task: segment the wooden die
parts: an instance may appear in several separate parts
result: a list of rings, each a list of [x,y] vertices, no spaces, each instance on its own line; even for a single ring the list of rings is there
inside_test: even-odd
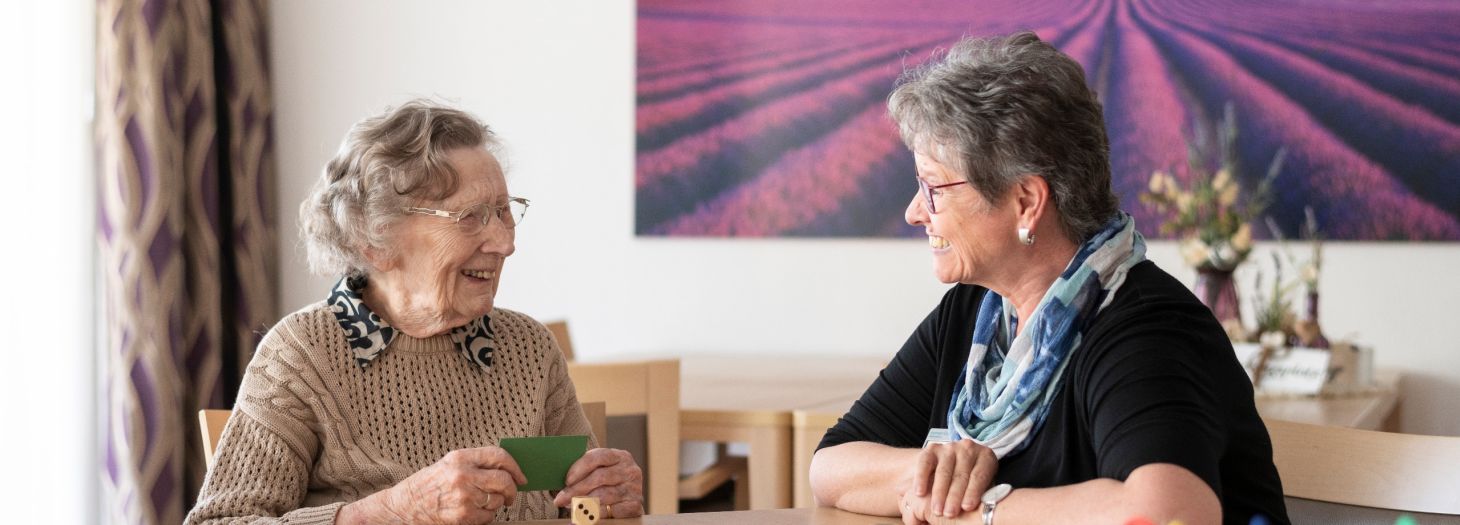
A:
[[[571,522],[575,525],[596,525],[602,517],[600,506],[600,499],[596,497],[573,497],[571,501]]]

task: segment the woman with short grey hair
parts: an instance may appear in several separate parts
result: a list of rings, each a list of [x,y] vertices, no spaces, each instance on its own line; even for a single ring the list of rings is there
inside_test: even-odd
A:
[[[962,40],[942,56],[906,73],[889,99],[889,110],[914,156],[918,189],[905,210],[907,223],[925,228],[937,279],[954,285],[852,408],[826,435],[811,463],[811,485],[819,503],[863,513],[902,517],[904,522],[1009,523],[1124,523],[1138,517],[1157,523],[1247,523],[1257,515],[1274,524],[1288,522],[1268,435],[1256,411],[1250,385],[1219,323],[1185,287],[1145,258],[1145,242],[1113,194],[1102,110],[1079,65],[1029,31],[1002,37]]]
[[[566,472],[566,487],[557,493],[516,491],[527,480],[515,459],[496,445],[504,437],[586,434],[596,444],[576,397],[563,355],[545,327],[524,314],[493,306],[505,259],[515,251],[516,226],[524,219],[529,200],[510,195],[497,154],[499,143],[489,128],[466,112],[427,100],[416,100],[355,124],[300,211],[303,236],[313,271],[341,277],[326,299],[286,316],[265,337],[246,371],[234,411],[220,439],[216,459],[187,523],[330,523],[473,524],[557,517],[573,496],[599,496],[603,517],[635,517],[643,514],[642,471],[626,451],[593,447]]]

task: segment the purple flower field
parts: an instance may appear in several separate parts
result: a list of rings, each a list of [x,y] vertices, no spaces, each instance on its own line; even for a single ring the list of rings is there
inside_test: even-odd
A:
[[[884,101],[902,70],[966,35],[984,36],[1030,29],[1080,62],[1105,107],[1115,188],[1145,234],[1154,238],[1159,219],[1136,199],[1154,169],[1173,169],[1177,178],[1185,178],[1186,142],[1195,126],[1211,126],[1229,101],[1237,108],[1243,189],[1254,187],[1279,147],[1288,150],[1269,213],[1290,237],[1298,231],[1305,205],[1313,207],[1327,239],[1460,241],[1460,28],[1460,3],[1443,0],[1263,2],[1254,0],[1163,1],[1099,0],[1081,1],[639,0],[638,7],[635,212],[637,234],[659,236],[772,237],[887,237],[920,235],[901,218],[916,189],[911,158],[886,114]]]

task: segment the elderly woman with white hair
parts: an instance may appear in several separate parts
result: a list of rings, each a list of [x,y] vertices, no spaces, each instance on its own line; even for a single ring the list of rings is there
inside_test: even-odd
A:
[[[529,201],[510,195],[496,152],[499,144],[488,127],[467,113],[429,101],[415,100],[355,125],[301,209],[303,236],[315,272],[343,276],[325,300],[288,315],[265,336],[248,368],[232,416],[221,437],[215,464],[186,523],[339,523],[464,524],[556,518],[574,495],[599,496],[605,517],[635,517],[643,513],[641,468],[622,450],[591,448],[567,473],[567,487],[557,493],[515,491],[526,479],[514,459],[496,444],[502,437],[591,434],[560,352],[545,327],[524,314],[493,306],[505,259],[514,253],[515,227],[523,218]]]
[[[889,99],[889,110],[914,155],[917,189],[904,212],[907,222],[926,230],[936,278],[953,286],[849,412],[827,433],[811,464],[811,485],[819,503],[864,513],[902,517],[904,523],[1127,523],[1131,521],[1246,524],[1259,515],[1273,525],[1287,522],[1280,480],[1273,464],[1271,442],[1255,407],[1252,388],[1216,318],[1186,288],[1145,258],[1145,243],[1113,193],[1102,109],[1077,63],[1028,31],[1004,37],[962,40],[939,59],[906,74]]]

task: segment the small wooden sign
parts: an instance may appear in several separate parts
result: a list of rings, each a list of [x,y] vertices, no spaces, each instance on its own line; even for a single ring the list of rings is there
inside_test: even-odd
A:
[[[1281,394],[1315,395],[1321,392],[1330,378],[1330,362],[1332,354],[1328,350],[1302,347],[1284,347],[1271,350],[1264,355],[1263,346],[1253,343],[1233,343],[1234,350],[1256,389],[1264,393]]]

